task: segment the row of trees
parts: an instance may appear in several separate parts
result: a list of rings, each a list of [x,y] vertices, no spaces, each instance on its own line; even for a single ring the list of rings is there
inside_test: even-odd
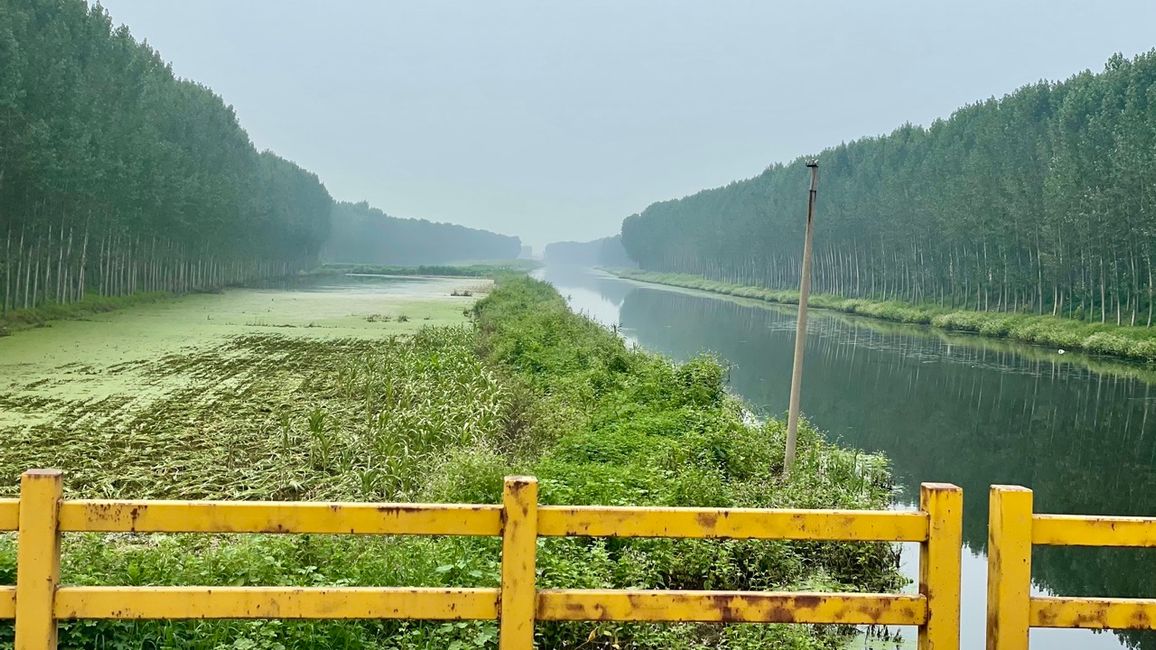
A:
[[[207,87],[177,78],[155,50],[133,39],[126,27],[115,28],[104,8],[77,0],[0,0],[0,292],[3,311],[79,300],[87,294],[118,295],[147,290],[188,291],[280,275],[313,265],[328,232],[331,197],[316,176],[285,160],[254,148],[231,108]]]
[[[635,265],[626,252],[622,244],[620,235],[616,235],[585,242],[565,241],[548,244],[545,248],[544,255],[545,261],[549,264],[567,264],[589,266],[630,267]]]
[[[432,222],[425,220],[392,217],[364,202],[356,203],[339,202],[333,205],[331,235],[324,247],[322,257],[326,262],[339,263],[394,265],[441,264],[467,261],[510,260],[517,258],[521,252],[521,243],[519,238],[453,224]]]
[[[1099,321],[1152,326],[1154,313],[1153,266],[1156,261],[1156,51],[1129,60],[1114,55],[1101,74],[1081,73],[1062,83],[1039,82],[1005,97],[970,105],[926,128],[906,125],[887,136],[863,139],[826,150],[819,155],[821,178],[815,240],[814,290],[850,296],[934,303],[969,309],[1031,311]],[[808,175],[802,160],[773,166],[757,177],[676,200],[657,203],[623,221],[622,240],[629,255],[647,269],[702,274],[713,278],[777,288],[797,288]]]

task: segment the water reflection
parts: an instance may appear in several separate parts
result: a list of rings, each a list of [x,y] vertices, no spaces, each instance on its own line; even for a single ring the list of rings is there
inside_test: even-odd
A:
[[[982,647],[987,501],[987,487],[994,483],[1020,484],[1033,488],[1038,512],[1156,515],[1153,464],[1156,458],[1154,373],[1145,367],[1056,353],[1052,351],[817,311],[809,326],[802,407],[809,420],[852,447],[885,452],[893,461],[901,506],[915,504],[919,481],[950,481],[965,488],[965,543],[974,556],[965,561],[964,647]],[[794,310],[649,287],[584,272],[546,270],[543,275],[565,294],[584,296],[575,309],[589,309],[602,323],[620,322],[624,332],[647,348],[682,360],[706,350],[731,364],[731,386],[753,406],[773,415],[786,410],[794,333]],[[1033,576],[1042,591],[1067,595],[1155,596],[1156,551],[1038,548],[1034,556]],[[1093,635],[1081,632],[1033,631],[1033,639],[1045,648],[1133,647],[1156,648],[1156,636],[1148,634]]]

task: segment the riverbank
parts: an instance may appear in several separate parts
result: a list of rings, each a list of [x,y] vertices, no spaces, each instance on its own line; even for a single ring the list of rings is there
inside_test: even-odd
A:
[[[51,321],[57,320],[80,319],[129,307],[153,303],[175,295],[161,292],[150,292],[121,296],[109,297],[92,294],[77,302],[64,304],[52,303],[33,308],[12,310],[0,316],[0,336],[5,336],[17,330],[43,326]]]
[[[1046,315],[967,311],[932,305],[916,305],[895,301],[876,301],[813,293],[808,304],[815,308],[828,309],[895,322],[927,325],[941,329],[966,332],[1070,351],[1074,350],[1156,363],[1156,328],[1135,327],[1083,322]],[[798,291],[782,291],[710,280],[699,276],[628,269],[606,269],[610,273],[620,278],[783,304],[798,304]]]
[[[314,334],[336,324],[318,319],[316,328],[275,326],[300,323],[271,315],[253,331],[230,334],[218,342],[146,357],[126,369],[171,388],[143,403],[114,388],[100,401],[52,393],[30,407],[51,412],[33,424],[0,424],[7,443],[0,451],[0,496],[14,495],[16,477],[23,468],[50,465],[66,469],[66,493],[80,497],[499,502],[503,475],[526,472],[540,477],[542,503],[886,508],[892,483],[884,459],[832,446],[807,427],[802,433],[799,469],[789,483],[780,478],[785,428],[775,420],[756,426],[744,421],[740,403],[724,391],[724,368],[705,357],[682,365],[629,347],[612,333],[569,311],[562,297],[547,284],[511,275],[484,300],[436,295],[435,310],[454,303],[461,322],[422,327],[407,333],[382,331],[361,312],[335,320],[358,328],[356,336]],[[499,579],[499,547],[495,539],[336,538],[297,536],[67,536],[63,579],[70,584],[334,585],[495,586]],[[883,544],[558,539],[545,542],[538,557],[542,587],[893,590],[899,586],[895,549]],[[496,628],[492,623],[159,621],[127,624],[88,622],[62,625],[62,644],[77,648],[107,645],[209,648],[242,642],[248,647],[494,647]],[[847,638],[840,629],[793,626],[620,625],[576,623],[539,625],[539,647],[734,648],[830,648]],[[14,544],[0,537],[0,585],[13,582]],[[33,398],[53,382],[30,381],[0,396]],[[406,313],[420,318],[419,299],[409,294]],[[1,646],[11,630],[0,625]]]

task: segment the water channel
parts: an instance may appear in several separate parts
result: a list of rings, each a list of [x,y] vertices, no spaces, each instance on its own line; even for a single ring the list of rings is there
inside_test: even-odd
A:
[[[896,485],[895,508],[915,508],[921,481],[952,482],[965,489],[962,648],[984,648],[986,573],[987,492],[989,484],[1019,484],[1034,490],[1036,512],[1141,515],[1156,515],[1156,369],[1052,350],[814,310],[808,328],[802,408],[806,416],[831,437],[853,447],[885,453],[892,461]],[[703,352],[713,353],[730,366],[730,388],[759,413],[778,416],[786,411],[795,327],[795,309],[627,281],[586,269],[550,267],[537,272],[568,298],[573,309],[621,330],[622,335],[647,349],[682,360]],[[1156,597],[1156,552],[1126,549],[1036,548],[1033,554],[1033,589],[1038,593],[1080,596]],[[1050,650],[1156,647],[1156,633],[1096,633],[1074,630],[1032,630],[1032,647]],[[918,549],[904,548],[904,572],[914,576]]]

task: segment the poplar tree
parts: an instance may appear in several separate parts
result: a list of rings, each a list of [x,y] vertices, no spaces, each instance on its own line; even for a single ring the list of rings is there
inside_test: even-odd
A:
[[[116,27],[103,8],[77,0],[0,0],[0,288],[3,311],[80,300],[87,294],[120,295],[143,291],[192,291],[283,275],[313,266],[328,234],[331,197],[316,176],[268,152],[258,153],[239,124],[233,109],[203,85],[177,78],[155,50],[135,40],[126,27]]]
[[[823,218],[816,223],[814,291],[864,298],[927,303],[968,309],[1046,313],[1093,321],[1152,326],[1155,306],[1153,277],[1156,260],[1156,54],[1155,50],[1130,60],[1116,54],[1099,74],[1083,72],[1061,83],[1034,83],[1000,99],[993,98],[964,107],[927,127],[904,125],[887,136],[866,138],[827,149],[817,157],[824,171]],[[786,165],[774,164],[757,177],[676,200],[656,203],[622,223],[622,242],[630,256],[644,269],[697,274],[716,279],[780,289],[797,287],[806,180],[801,159]]]

